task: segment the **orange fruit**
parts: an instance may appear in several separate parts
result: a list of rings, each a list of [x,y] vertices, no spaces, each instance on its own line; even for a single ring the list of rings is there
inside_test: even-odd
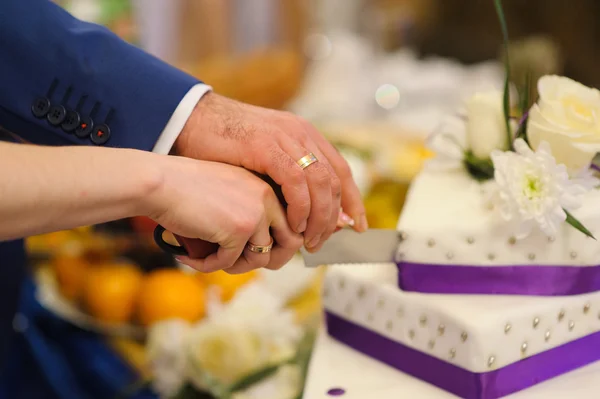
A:
[[[87,309],[90,314],[100,320],[105,322],[118,324],[130,321],[134,313],[137,299],[143,278],[143,274],[136,266],[127,264],[109,264],[95,266],[90,268],[87,276],[84,294],[84,302]]]
[[[162,269],[150,273],[143,282],[138,300],[138,318],[143,325],[148,326],[163,320],[174,319],[181,319],[192,322],[196,321],[203,317],[205,312],[205,295],[203,287],[194,276],[177,269]]]
[[[80,298],[83,291],[89,266],[88,262],[83,257],[63,255],[64,256],[59,256],[53,260],[52,265],[58,285],[60,293],[67,299],[72,301],[76,301]]]
[[[238,289],[245,285],[257,277],[257,271],[252,271],[245,273],[232,275],[221,270],[214,272],[205,274],[201,273],[197,274],[201,282],[207,287],[219,287],[221,294],[221,299],[226,302],[230,300],[234,296]]]

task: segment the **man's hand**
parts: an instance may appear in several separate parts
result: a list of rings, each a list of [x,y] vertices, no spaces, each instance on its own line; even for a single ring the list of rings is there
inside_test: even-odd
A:
[[[304,234],[305,245],[308,250],[317,251],[334,231],[337,225],[340,208],[356,221],[354,228],[362,232],[368,227],[359,191],[351,175],[349,165],[331,144],[309,123],[289,113],[251,106],[208,92],[197,105],[176,143],[174,149],[178,155],[204,160],[221,162],[243,167],[254,172],[267,175],[281,186],[287,205],[287,216],[289,224],[295,232]],[[315,154],[319,161],[303,169],[296,162],[310,153]]]

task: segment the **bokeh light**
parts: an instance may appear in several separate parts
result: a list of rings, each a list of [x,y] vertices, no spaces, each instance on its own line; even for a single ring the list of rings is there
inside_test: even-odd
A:
[[[399,104],[400,98],[400,93],[397,87],[391,84],[382,84],[377,90],[375,96],[376,101],[379,106],[385,109],[391,109],[395,107]]]

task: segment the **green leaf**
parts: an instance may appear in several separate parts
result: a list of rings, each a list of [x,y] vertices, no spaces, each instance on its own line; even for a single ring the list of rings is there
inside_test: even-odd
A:
[[[481,182],[487,180],[494,178],[494,167],[493,162],[489,159],[481,159],[476,157],[471,151],[467,151],[463,160],[465,167],[471,176],[476,180]]]
[[[310,329],[305,335],[299,346],[299,349],[297,354],[295,363],[301,368],[302,372],[302,379],[303,383],[297,399],[302,399],[304,396],[304,388],[306,379],[308,374],[308,370],[316,338],[316,331]]]
[[[509,47],[509,43],[508,32],[501,0],[494,0],[496,10],[501,27],[503,38],[503,43],[505,55],[505,75],[503,99],[503,106],[506,130],[509,145],[511,150],[513,149],[513,142],[510,124],[510,99],[509,86],[510,78]]]
[[[528,111],[530,106],[529,101],[530,103],[531,84],[532,76],[531,71],[527,71],[525,79],[525,83],[521,93],[520,104],[520,112],[523,117]]]
[[[520,100],[520,110],[522,117],[521,121],[516,134],[516,138],[520,138],[524,140],[528,144],[529,144],[527,136],[527,122],[529,107],[529,96],[531,88],[531,74],[529,71],[526,75],[526,79],[524,88],[520,91],[522,92]]]
[[[596,240],[596,239],[590,231],[579,221],[571,214],[566,210],[562,209],[565,211],[567,218],[566,217],[566,222],[573,227],[587,236]]]
[[[233,385],[230,389],[231,392],[235,392],[246,389],[259,382],[275,374],[284,363],[270,366],[252,374],[245,377],[240,381]]]

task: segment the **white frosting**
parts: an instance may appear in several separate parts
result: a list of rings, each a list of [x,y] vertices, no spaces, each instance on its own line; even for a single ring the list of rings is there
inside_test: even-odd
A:
[[[400,245],[399,253],[404,261],[417,263],[454,264],[479,266],[512,265],[553,265],[576,266],[600,264],[600,243],[584,235],[564,222],[556,236],[549,238],[537,229],[529,237],[515,242],[513,238],[514,227],[500,218],[499,212],[488,206],[481,184],[469,176],[464,170],[442,171],[425,169],[412,183],[397,229],[406,232],[407,239]],[[587,194],[582,207],[572,213],[596,236],[600,236],[600,190],[594,190]]]
[[[325,393],[332,388],[342,388],[347,392],[339,399],[460,399],[459,397],[410,376],[352,349],[321,332],[313,348],[303,399],[335,399]],[[504,399],[597,399],[600,391],[600,361],[590,365],[508,396]]]
[[[397,342],[474,372],[484,372],[503,367],[528,357],[575,340],[600,330],[600,293],[563,297],[435,295],[404,292],[398,289],[396,267],[392,264],[371,264],[367,265],[342,265],[329,267],[324,286],[324,303],[326,310]],[[490,367],[489,362],[492,355],[494,359]],[[521,350],[526,343],[526,351]],[[506,332],[507,324],[511,328]]]

